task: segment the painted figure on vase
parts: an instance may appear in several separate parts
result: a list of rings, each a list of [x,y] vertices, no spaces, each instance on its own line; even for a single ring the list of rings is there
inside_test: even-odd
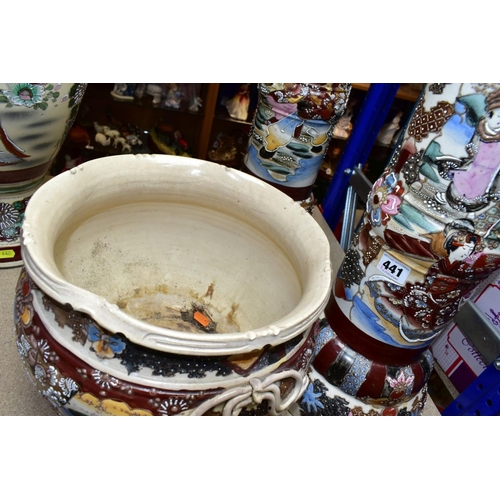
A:
[[[412,343],[434,338],[445,324],[452,320],[464,300],[477,285],[475,275],[479,269],[493,271],[495,268],[482,253],[483,247],[480,236],[474,234],[474,225],[467,219],[458,219],[447,226],[444,232],[430,235],[430,249],[435,245],[440,245],[435,254],[436,261],[427,269],[421,281],[412,283],[396,284],[392,278],[374,274],[368,281],[368,286],[373,297],[376,309],[382,316],[396,326],[400,335],[406,341]],[[381,265],[386,267],[395,265],[389,258]],[[390,241],[397,242],[397,236],[393,235]],[[443,250],[447,254],[442,257]]]
[[[500,119],[500,89],[487,97],[485,105],[486,115],[478,122],[472,144],[471,149],[476,151],[476,155],[471,163],[453,172],[453,179],[447,191],[447,199],[452,203],[463,203],[470,211],[482,208],[493,198],[497,198],[499,193],[493,193],[500,167]]]
[[[481,92],[482,88],[479,84],[475,86],[463,84],[460,89],[462,94],[456,99],[454,110],[448,103],[446,111],[443,102],[439,103],[427,113],[421,113],[420,119],[429,119],[433,113],[446,112],[449,116],[440,133],[422,150],[422,159],[420,172],[428,186],[423,186],[425,191],[434,193],[433,197],[436,202],[444,206],[449,204],[452,210],[471,213],[476,212],[498,201],[500,194],[496,187],[500,161],[500,89],[496,89],[486,94]],[[417,125],[414,118],[413,128]]]

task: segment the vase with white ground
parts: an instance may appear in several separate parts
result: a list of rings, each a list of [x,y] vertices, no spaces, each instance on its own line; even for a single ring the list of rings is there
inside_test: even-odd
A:
[[[22,266],[20,246],[20,233],[26,207],[31,196],[42,183],[66,136],[73,123],[86,87],[86,84],[48,83],[0,83],[0,268]]]

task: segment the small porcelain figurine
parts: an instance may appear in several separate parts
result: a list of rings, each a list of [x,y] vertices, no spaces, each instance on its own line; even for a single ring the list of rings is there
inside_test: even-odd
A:
[[[246,121],[248,117],[248,111],[250,102],[249,93],[249,84],[242,84],[239,89],[235,96],[228,100],[226,104],[226,108],[230,116],[235,119]]]
[[[178,109],[180,108],[183,95],[181,89],[178,84],[174,83],[169,85],[169,89],[167,93],[166,98],[164,102],[165,107],[169,108]]]
[[[225,134],[223,133],[219,133],[211,148],[208,153],[209,159],[220,164],[224,164],[230,166],[234,165],[237,155],[237,151],[236,142],[234,136]]]
[[[122,101],[130,101],[134,100],[134,96],[136,87],[136,84],[132,83],[115,83],[114,88],[111,92],[111,95],[114,99]]]
[[[189,103],[188,109],[189,111],[197,114],[202,106],[202,99],[198,96],[194,96],[190,98]]]
[[[200,96],[201,88],[201,83],[184,83],[179,85],[182,93],[182,98],[187,101],[188,105],[188,111],[194,113],[198,113],[202,105],[202,100]]]
[[[135,97],[138,99],[142,99],[146,91],[146,84],[144,83],[138,83],[135,90]]]
[[[383,145],[390,146],[394,136],[400,127],[400,122],[403,112],[399,111],[392,120],[392,121],[384,125],[381,129],[377,137],[377,142]]]
[[[110,145],[111,143],[111,138],[105,135],[104,133],[98,132],[95,136],[95,141],[105,147]]]
[[[164,154],[190,157],[191,155],[187,141],[183,137],[181,132],[174,129],[172,125],[161,120],[150,130],[150,136],[155,146]]]
[[[143,144],[142,142],[136,134],[129,134],[125,137],[129,145],[133,147],[136,146],[140,146]]]
[[[347,139],[351,132],[353,126],[352,122],[354,105],[356,104],[356,101],[351,101],[348,106],[343,116],[339,120],[335,126],[333,132],[333,136],[338,138]]]
[[[399,140],[402,134],[403,130],[401,129],[397,131],[392,140],[390,145],[392,146],[390,147],[395,147]]]
[[[86,160],[81,156],[80,156],[76,158],[71,158],[71,156],[66,154],[65,157],[65,163],[61,171],[61,173],[70,170],[75,167],[85,162]]]
[[[156,84],[151,84],[151,83],[147,85],[146,92],[147,94],[152,96],[153,98],[153,105],[158,105],[161,103],[163,95],[163,89],[160,85]]]
[[[126,138],[121,136],[114,137],[113,146],[116,150],[120,144],[121,147],[122,152],[131,152],[131,145],[127,142]]]
[[[103,133],[103,126],[101,125],[96,121],[93,122],[95,132],[98,133]]]
[[[115,129],[111,129],[110,127],[106,126],[104,127],[103,128],[103,132],[106,136],[112,138],[110,139],[115,139],[121,135],[119,131]]]

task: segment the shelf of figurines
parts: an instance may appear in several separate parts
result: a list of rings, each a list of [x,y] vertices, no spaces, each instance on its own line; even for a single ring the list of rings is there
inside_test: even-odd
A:
[[[173,83],[147,84],[90,84],[86,92],[93,98],[101,98],[106,97],[117,102],[142,106],[176,112],[198,114],[203,112],[202,84],[177,84]],[[256,106],[257,84],[235,84],[240,86],[235,88],[234,84],[221,84],[219,90],[216,118],[229,120],[238,123],[250,123],[253,112]],[[411,102],[416,102],[423,84],[407,84],[401,84],[395,98]],[[352,88],[356,91],[368,92],[371,83],[353,83]]]
[[[92,127],[84,127],[77,124],[73,126],[51,169],[51,175],[56,175],[81,164],[87,161],[103,157],[127,154],[165,154],[192,157],[190,144],[186,141],[181,132],[167,122],[159,121],[149,130],[142,130],[131,125],[124,125],[116,127],[112,127],[95,122]]]
[[[203,95],[202,84],[178,84],[172,83],[150,84],[89,84],[86,93],[91,98],[96,98],[123,103],[176,112],[196,114],[203,114]],[[230,120],[236,123],[250,123],[253,112],[256,106],[257,84],[224,84],[220,84],[217,106],[216,118]],[[395,98],[411,102],[416,102],[423,84],[401,84]],[[352,83],[353,92],[360,91],[365,92],[369,90],[370,83]]]
[[[152,84],[141,83],[139,84],[107,84],[99,85],[93,84],[88,86],[87,93],[90,98],[102,98],[119,103],[127,104],[175,112],[186,113],[197,115],[202,115],[203,111],[202,84],[176,84],[172,83]]]
[[[128,154],[166,154],[182,156],[193,156],[197,153],[201,124],[203,119],[202,94],[201,84],[182,84],[89,84],[75,121],[56,160],[51,169],[51,174],[55,175],[87,161],[105,156]],[[189,136],[183,135],[186,130]]]
[[[216,110],[214,118],[232,121],[236,123],[245,124],[251,122],[253,113],[257,104],[257,84],[218,84],[214,85],[194,83],[160,83],[158,84],[114,84],[114,86],[107,85],[108,93],[94,84],[89,87],[90,97],[107,97],[116,102],[181,113],[188,113],[203,116],[205,108],[207,89],[210,85],[217,88]]]
[[[257,103],[257,84],[89,84],[79,114],[64,146],[51,171],[54,175],[90,159],[106,156],[132,153],[138,154],[158,153],[201,157],[233,167],[240,165]],[[388,118],[378,137],[366,166],[366,175],[373,182],[385,166],[406,118],[411,111],[414,101],[418,96],[420,84],[402,84]],[[329,151],[325,158],[326,169],[332,172],[332,166],[338,159],[338,152],[343,150],[370,84],[352,84],[353,88],[347,110],[335,128]],[[212,108],[207,111],[210,116],[204,118],[206,99],[210,85],[217,96]]]
[[[144,132],[154,134],[152,129],[156,128],[159,134],[167,132],[171,125],[178,130],[177,135],[181,134],[187,135],[181,143],[188,142],[195,152],[199,139],[199,133],[204,117],[204,107],[202,98],[207,91],[199,84],[89,84],[82,102],[75,124],[85,127],[97,144],[103,142],[93,135],[100,132],[99,127],[107,126],[112,129],[121,129],[122,135],[137,134]],[[184,144],[178,144],[182,149],[187,150]],[[125,152],[131,152],[127,146]]]

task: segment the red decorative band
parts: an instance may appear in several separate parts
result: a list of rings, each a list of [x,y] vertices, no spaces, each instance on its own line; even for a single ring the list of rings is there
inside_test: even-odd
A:
[[[423,354],[417,362],[403,366],[391,366],[378,363],[366,358],[343,343],[331,328],[327,326],[333,336],[320,350],[313,362],[314,367],[329,383],[354,397],[362,399],[376,400],[383,404],[410,398],[419,392],[428,380],[432,372],[433,366],[433,359],[429,351]]]
[[[6,171],[0,168],[0,184],[6,184],[24,182],[30,181],[46,174],[51,164],[52,160],[34,167],[11,170]]]

